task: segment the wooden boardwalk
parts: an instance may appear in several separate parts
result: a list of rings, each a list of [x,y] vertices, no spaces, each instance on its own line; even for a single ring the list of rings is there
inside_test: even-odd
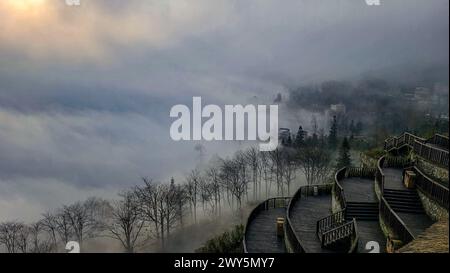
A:
[[[433,222],[425,213],[421,214],[414,213],[396,212],[399,217],[400,217],[407,227],[416,238],[419,235],[427,228],[431,226]],[[385,175],[385,189],[401,190],[408,191],[402,182],[402,169],[394,168],[382,168]]]
[[[286,218],[286,208],[276,208],[274,209],[264,210],[259,213],[253,221],[249,224],[248,229],[248,233],[246,238],[247,250],[250,253],[285,253],[285,248],[284,241],[283,237],[278,237],[276,231],[276,218],[281,217]]]
[[[333,251],[322,249],[321,244],[317,236],[316,231],[317,221],[330,215],[331,215],[331,194],[327,195],[313,196],[302,196],[293,206],[291,213],[291,221],[294,229],[300,240],[303,247],[307,253],[329,253]]]
[[[357,224],[359,239],[357,253],[368,253],[370,250],[365,249],[367,242],[374,241],[378,243],[380,247],[380,252],[382,253],[386,252],[386,239],[379,225],[379,221],[365,221],[357,220]]]
[[[383,168],[383,172],[385,176],[385,181],[384,188],[387,189],[399,190],[403,190],[407,189],[404,186],[402,182],[402,169],[394,168]]]
[[[344,188],[344,192],[345,196],[347,202],[370,202],[377,203],[378,201],[374,189],[374,180],[370,179],[355,177],[350,177],[352,178],[347,178],[340,181],[341,186]]]
[[[411,232],[416,239],[420,234],[421,234],[428,228],[433,224],[433,222],[425,213],[423,214],[417,214],[400,212],[396,212],[399,217],[400,217]]]
[[[347,202],[367,202],[377,204],[378,200],[375,193],[374,186],[374,180],[372,179],[355,177],[351,177],[339,181],[344,190],[345,197]],[[357,218],[357,224],[359,239],[357,252],[362,253],[366,253],[370,251],[365,249],[367,243],[371,241],[376,241],[380,246],[380,252],[386,252],[386,239],[381,229],[378,221],[365,221]]]

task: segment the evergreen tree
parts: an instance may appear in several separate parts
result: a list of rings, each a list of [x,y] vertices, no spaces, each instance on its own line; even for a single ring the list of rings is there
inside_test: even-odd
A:
[[[292,138],[290,133],[286,141],[286,146],[291,147],[292,145]]]
[[[350,145],[348,139],[345,137],[339,150],[339,155],[337,161],[336,168],[339,169],[344,168],[342,167],[350,166],[351,164],[350,149]]]
[[[332,149],[336,149],[337,145],[337,120],[336,116],[333,116],[333,119],[332,124],[330,130],[328,139],[330,148]]]
[[[299,147],[304,146],[305,142],[305,138],[307,133],[305,130],[303,130],[302,126],[299,126],[299,128],[295,138],[295,142],[294,143],[296,147]]]

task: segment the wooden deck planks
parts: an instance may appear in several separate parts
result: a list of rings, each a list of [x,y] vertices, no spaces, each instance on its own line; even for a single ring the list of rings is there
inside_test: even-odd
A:
[[[316,234],[316,229],[317,221],[331,214],[331,194],[329,195],[313,196],[303,197],[295,203],[292,210],[291,219],[294,228],[306,252],[313,253],[328,253],[333,251],[322,249],[320,242]]]
[[[378,201],[374,189],[374,180],[370,179],[354,177],[343,179],[340,183],[344,190],[345,197],[347,202],[372,202],[377,203]]]
[[[402,169],[392,168],[383,168],[383,172],[385,175],[385,181],[384,188],[387,189],[400,190],[404,190],[406,189],[403,184],[402,181]]]
[[[285,208],[277,208],[260,212],[254,220],[250,224],[248,228],[247,241],[247,251],[250,253],[281,253],[285,252],[285,247],[283,238],[278,237],[276,231],[276,218],[281,217],[286,218],[286,212]]]
[[[359,237],[358,248],[358,253],[368,253],[370,250],[365,249],[367,242],[374,241],[378,243],[380,247],[380,252],[382,253],[386,252],[386,239],[379,225],[379,221],[365,221],[357,220],[357,225]]]
[[[423,214],[408,213],[400,212],[396,212],[397,214],[402,220],[410,231],[416,237],[422,233],[427,228],[431,226],[433,222],[425,213]],[[389,189],[402,190],[407,190],[402,181],[402,169],[396,168],[382,168],[385,175],[385,188]]]
[[[409,213],[397,212],[397,214],[402,220],[411,232],[416,239],[421,233],[422,233],[429,227],[433,224],[433,221],[425,214],[417,214]]]

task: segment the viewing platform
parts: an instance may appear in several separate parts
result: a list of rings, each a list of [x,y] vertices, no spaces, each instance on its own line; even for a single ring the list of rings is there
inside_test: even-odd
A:
[[[386,248],[386,239],[380,227],[379,220],[379,203],[374,188],[375,175],[376,169],[352,168],[346,168],[340,171],[347,173],[337,182],[341,185],[346,203],[346,219],[356,218],[359,239],[357,253],[364,253],[369,251],[366,247],[367,243],[373,241],[377,242],[380,247],[380,252],[385,252]]]
[[[286,208],[290,198],[273,198],[265,201],[258,205],[251,213],[248,219],[245,230],[244,245],[244,253],[282,253],[286,252],[283,236],[278,236],[277,231],[277,218],[285,218],[286,214]]]
[[[284,252],[305,253],[322,253],[353,252],[366,253],[373,250],[368,243],[374,241],[378,243],[380,252],[397,251],[397,247],[407,244],[421,236],[434,222],[425,212],[423,197],[443,209],[443,215],[448,214],[448,188],[438,183],[421,171],[411,158],[397,155],[412,152],[441,167],[448,162],[448,137],[436,135],[426,140],[405,132],[401,137],[386,139],[385,146],[386,154],[378,160],[377,168],[363,168],[345,167],[335,173],[335,183],[304,186],[299,188],[292,198],[286,197],[268,199],[260,204],[251,212],[246,225],[243,244],[245,253],[280,253]]]

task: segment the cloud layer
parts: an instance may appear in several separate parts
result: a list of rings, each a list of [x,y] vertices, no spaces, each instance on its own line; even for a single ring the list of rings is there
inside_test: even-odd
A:
[[[39,211],[56,206],[66,200],[82,199],[90,193],[112,197],[114,192],[139,182],[139,176],[150,176],[164,180],[173,175],[178,177],[199,162],[194,149],[196,143],[175,143],[169,139],[170,120],[168,114],[171,106],[180,103],[189,104],[193,96],[202,95],[205,102],[219,104],[226,103],[271,102],[274,95],[289,86],[328,79],[352,78],[369,71],[388,69],[407,75],[410,68],[440,65],[448,70],[448,0],[383,1],[380,7],[368,7],[363,0],[316,1],[312,0],[215,0],[82,0],[81,7],[67,7],[62,0],[43,0],[41,4],[18,8],[6,0],[0,3],[0,220],[14,216],[18,218],[34,215]],[[238,148],[239,143],[204,143],[207,147],[207,154],[229,153]]]

